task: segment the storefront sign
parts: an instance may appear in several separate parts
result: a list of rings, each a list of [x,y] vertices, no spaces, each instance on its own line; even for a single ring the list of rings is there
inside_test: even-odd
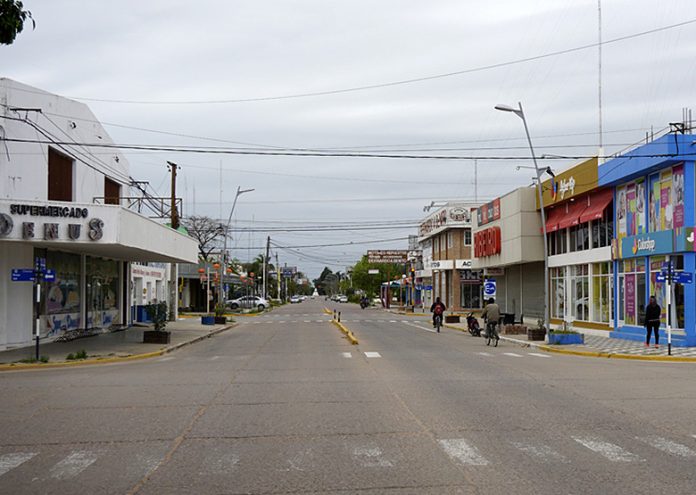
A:
[[[454,267],[454,260],[433,260],[430,264],[430,268],[434,270],[452,270]]]
[[[477,210],[477,220],[478,226],[484,225],[500,219],[500,198],[498,198],[484,205],[480,206]]]
[[[368,250],[367,253],[368,259],[368,263],[381,263],[404,264],[407,262],[408,256],[408,250]]]
[[[558,199],[562,200],[565,199],[566,193],[570,192],[570,196],[574,195],[575,191],[575,177],[571,176],[567,179],[561,179],[557,182],[552,176],[551,183],[551,196],[552,200],[556,201]]]
[[[468,259],[459,259],[455,260],[455,269],[459,269],[461,270],[466,269],[470,269],[472,266],[472,260]]]
[[[490,276],[504,276],[505,270],[506,269],[502,268],[495,267],[493,268],[485,268],[485,275]]]
[[[87,208],[20,204],[10,204],[9,213],[0,213],[0,237],[8,237],[17,229],[21,234],[21,238],[28,241],[43,240],[51,241],[66,240],[77,241],[84,237],[92,241],[97,241],[103,238],[104,222],[98,218],[91,218],[85,226],[81,223],[64,223],[48,222],[38,225],[31,221],[22,221],[24,216],[35,217],[47,217],[59,219],[69,219],[82,220],[88,218],[89,212]]]
[[[619,239],[619,247],[618,252],[621,258],[628,258],[642,256],[665,254],[671,254],[674,250],[674,231],[670,230],[666,231],[654,232]]]
[[[452,206],[443,208],[426,218],[419,226],[419,236],[424,237],[446,227],[467,227],[471,226],[471,211],[470,207],[464,206]]]
[[[482,272],[479,270],[470,270],[460,270],[460,281],[463,283],[481,283],[482,277]]]
[[[598,187],[598,162],[597,158],[592,158],[556,175],[542,183],[542,189],[543,205],[547,207],[565,201],[593,190]],[[539,206],[537,198],[537,208]]]
[[[492,256],[501,253],[501,231],[500,227],[491,227],[475,233],[474,238],[474,255],[478,258]]]

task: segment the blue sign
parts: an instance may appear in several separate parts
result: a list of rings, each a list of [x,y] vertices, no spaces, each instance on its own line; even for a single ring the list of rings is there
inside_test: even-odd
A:
[[[36,257],[35,260],[35,269],[38,271],[45,271],[46,269],[46,258]]]
[[[689,284],[693,283],[693,274],[689,272],[678,272],[674,278],[674,281],[681,284]]]
[[[661,272],[656,274],[656,282],[661,283],[665,283],[667,280],[667,274],[663,272]]]
[[[11,281],[35,281],[35,273],[34,269],[28,268],[24,268],[22,269],[12,269],[11,274]]]
[[[423,288],[423,290],[431,291],[433,290],[433,286],[431,285],[424,285]]]
[[[664,272],[668,272],[670,270],[674,271],[674,267],[672,263],[673,262],[663,262],[661,266],[661,270]]]
[[[483,294],[485,298],[494,297],[496,296],[497,288],[496,279],[486,279],[484,283],[483,290]]]
[[[674,231],[670,230],[654,232],[627,237],[621,239],[619,252],[620,258],[627,258],[665,254],[672,254],[674,246],[674,238],[673,240]]]
[[[56,276],[55,274],[55,270],[49,269],[50,270],[45,270],[43,274],[43,279],[46,281],[50,282],[55,281]]]

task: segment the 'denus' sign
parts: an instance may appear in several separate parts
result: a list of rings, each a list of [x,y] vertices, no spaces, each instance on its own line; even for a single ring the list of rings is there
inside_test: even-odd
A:
[[[495,255],[501,253],[501,232],[500,227],[491,227],[475,233],[474,238],[474,253],[475,257],[485,257]]]

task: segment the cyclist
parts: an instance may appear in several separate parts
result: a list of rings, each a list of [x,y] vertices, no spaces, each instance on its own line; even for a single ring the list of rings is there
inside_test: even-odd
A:
[[[435,303],[432,304],[430,310],[433,314],[433,328],[437,328],[436,322],[436,318],[440,318],[440,325],[442,322],[442,318],[446,308],[445,304],[441,301],[440,297],[437,297]]]
[[[499,323],[500,319],[500,310],[499,306],[495,302],[494,298],[490,298],[481,315],[487,323],[486,327],[486,331],[487,337],[492,331],[497,341],[499,339],[498,334],[497,327]]]

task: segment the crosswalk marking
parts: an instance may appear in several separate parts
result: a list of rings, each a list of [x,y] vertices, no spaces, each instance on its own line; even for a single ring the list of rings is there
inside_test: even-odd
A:
[[[0,476],[17,467],[27,461],[33,457],[38,454],[31,452],[23,452],[19,453],[15,453],[5,454],[0,456]]]
[[[352,354],[349,352],[343,352],[342,355],[345,358],[352,358]]]
[[[397,323],[397,321],[395,320],[389,320],[390,323]]]
[[[550,358],[550,356],[545,354],[537,353],[528,353],[529,355],[537,357],[546,358]]]
[[[97,460],[98,454],[97,452],[85,451],[74,451],[50,469],[51,477],[56,479],[65,480],[73,477],[79,474],[87,468]]]
[[[645,461],[638,456],[630,452],[629,452],[617,445],[607,442],[601,440],[597,437],[589,436],[591,437],[573,437],[574,440],[589,449],[600,454],[612,462],[626,462]]]
[[[478,352],[477,354],[488,357],[490,357],[493,355],[487,352]]]
[[[381,356],[379,352],[364,352],[365,356],[368,358],[380,358]]]
[[[514,353],[508,352],[506,352],[502,354],[513,357],[523,357],[522,355]]]
[[[383,457],[382,451],[377,447],[356,447],[353,452],[353,459],[363,467],[392,467],[393,465],[391,461]]]
[[[478,450],[474,447],[468,444],[465,439],[442,439],[437,441],[447,454],[447,455],[463,464],[478,466],[484,466],[489,464],[488,460],[479,454]]]
[[[520,450],[528,454],[538,461],[545,463],[555,462],[560,463],[568,463],[569,461],[561,454],[557,452],[547,445],[536,445],[525,442],[512,442],[513,445]]]
[[[213,356],[209,358],[210,361],[214,361],[220,358],[222,356]]]
[[[690,448],[686,446],[662,437],[656,436],[649,436],[645,437],[637,437],[637,439],[652,446],[653,447],[666,453],[686,458],[692,457],[696,457],[696,452]]]

